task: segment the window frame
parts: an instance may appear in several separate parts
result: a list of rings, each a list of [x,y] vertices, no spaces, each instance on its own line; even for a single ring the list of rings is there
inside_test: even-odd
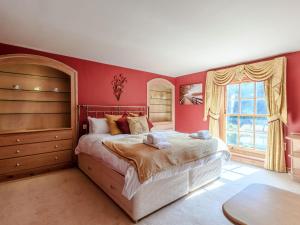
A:
[[[241,90],[240,85],[243,83],[252,82],[257,83],[257,81],[249,80],[251,79],[247,79],[243,78],[245,79],[230,82],[229,85],[234,84],[238,84],[239,86],[239,92],[238,96],[239,106],[239,114],[227,114],[227,89],[225,86],[224,91],[225,95],[222,109],[221,114],[222,121],[221,122],[221,136],[226,142],[227,143],[227,122],[227,117],[232,116],[236,116],[239,118],[238,121],[238,126],[237,130],[238,138],[238,145],[233,145],[227,144],[230,150],[231,151],[240,154],[245,154],[245,155],[257,157],[264,158],[267,149],[263,150],[258,150],[260,149],[255,148],[256,139],[255,122],[255,118],[263,118],[268,117],[269,114],[255,114],[257,107],[257,99],[264,99],[266,102],[266,99],[262,97],[257,97],[256,94],[256,90],[257,86],[255,83],[254,88],[254,97],[252,98],[242,98],[241,95]],[[254,118],[253,123],[253,138],[254,148],[241,147],[240,144],[240,117],[252,117]],[[254,100],[254,114],[242,114],[241,111],[241,100],[248,100]],[[257,132],[260,133],[266,133],[268,136],[268,131],[266,132]]]

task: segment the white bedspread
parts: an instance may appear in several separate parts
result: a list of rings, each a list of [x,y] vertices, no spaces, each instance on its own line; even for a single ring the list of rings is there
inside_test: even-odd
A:
[[[154,176],[142,184],[139,182],[138,175],[134,167],[124,160],[118,157],[109,151],[102,143],[102,141],[122,138],[128,136],[128,134],[122,134],[113,136],[109,134],[90,134],[84,135],[80,138],[78,145],[75,150],[76,154],[84,153],[93,156],[102,160],[114,170],[125,176],[125,184],[122,193],[129,201],[140,188],[147,183],[166,178],[173,176],[188,170],[194,168],[201,166],[212,160],[219,158],[221,158],[227,161],[230,157],[226,144],[221,140],[219,138],[218,150],[215,154],[201,159],[197,161],[186,164],[184,166],[176,167],[172,169],[165,171],[159,173]],[[172,135],[176,131],[167,131],[165,135]]]

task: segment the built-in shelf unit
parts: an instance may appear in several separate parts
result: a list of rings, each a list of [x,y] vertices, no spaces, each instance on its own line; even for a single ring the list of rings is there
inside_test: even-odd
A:
[[[0,55],[0,179],[14,175],[30,173],[47,169],[60,167],[71,163],[73,156],[72,152],[76,139],[76,115],[77,93],[77,75],[76,71],[64,64],[49,58],[34,55],[20,54]]]
[[[148,105],[148,116],[154,124],[154,130],[165,129],[175,129],[175,112],[174,103],[175,89],[173,84],[167,80],[160,78],[155,78],[157,79],[150,80],[147,85]]]
[[[289,171],[292,178],[296,181],[300,182],[300,133],[292,133],[286,137],[289,141],[290,139],[290,152],[289,157],[291,161],[291,166],[290,171]]]

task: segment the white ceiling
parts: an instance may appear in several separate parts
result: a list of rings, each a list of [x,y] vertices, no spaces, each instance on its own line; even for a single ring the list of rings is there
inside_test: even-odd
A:
[[[294,0],[134,0],[51,0],[47,1],[35,0],[0,0],[0,42],[22,46],[70,56],[172,76],[176,76],[255,59],[293,51],[300,50],[300,0]]]

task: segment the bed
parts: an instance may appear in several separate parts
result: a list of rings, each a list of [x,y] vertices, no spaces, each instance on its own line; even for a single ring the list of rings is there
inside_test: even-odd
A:
[[[219,149],[216,153],[202,158],[196,161],[158,173],[143,183],[139,182],[138,176],[134,167],[126,161],[112,153],[102,143],[103,141],[123,138],[130,135],[126,134],[113,135],[107,134],[87,134],[86,129],[80,131],[82,135],[80,138],[76,151],[78,159],[79,168],[92,180],[118,205],[130,216],[133,221],[137,221],[162,207],[219,178],[223,163],[228,160],[230,156],[224,143],[220,140],[218,147]],[[147,109],[145,106],[125,106],[121,107],[101,106],[80,106],[79,123],[82,128],[86,128],[87,120],[87,116],[102,117],[106,114],[122,114],[125,112],[146,113]],[[177,132],[171,131],[165,131],[171,135]]]

